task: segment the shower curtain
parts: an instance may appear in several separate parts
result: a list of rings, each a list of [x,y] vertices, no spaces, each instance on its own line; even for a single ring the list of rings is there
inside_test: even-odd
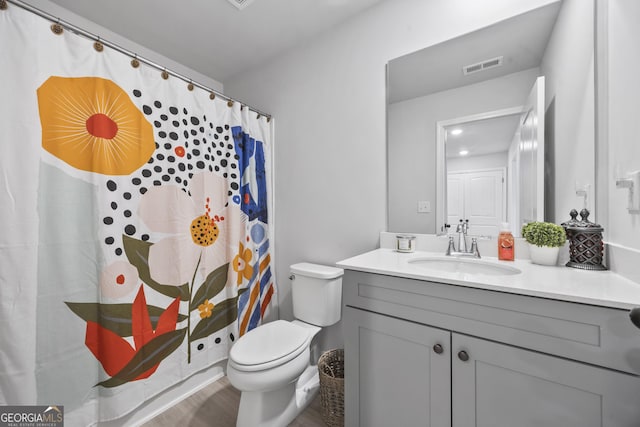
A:
[[[0,339],[0,404],[36,405],[63,405],[67,426],[88,425],[120,417],[185,378],[226,358],[234,339],[258,325],[275,304],[270,219],[272,123],[246,107],[223,99],[68,30],[60,32],[51,22],[10,3],[8,9],[0,11]]]

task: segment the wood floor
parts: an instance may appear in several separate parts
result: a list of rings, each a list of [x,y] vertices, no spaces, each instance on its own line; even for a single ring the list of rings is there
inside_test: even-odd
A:
[[[230,385],[226,377],[219,380],[184,400],[146,423],[142,427],[235,427],[236,420],[240,397],[240,393]],[[306,410],[295,419],[289,426],[294,427],[322,427],[326,424],[322,422],[320,396],[318,395]]]

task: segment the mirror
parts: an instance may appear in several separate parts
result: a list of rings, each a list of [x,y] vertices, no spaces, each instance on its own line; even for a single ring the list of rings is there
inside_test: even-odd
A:
[[[519,235],[521,225],[532,220],[563,222],[572,208],[593,207],[594,177],[594,77],[593,2],[581,0],[557,1],[482,29],[392,60],[388,64],[387,118],[388,140],[388,231],[433,234],[448,233],[445,225],[459,219],[470,219],[470,235],[496,235],[502,222],[509,222],[514,235]],[[460,159],[461,143],[468,152],[466,159]],[[458,136],[450,134],[455,129],[463,130]],[[538,106],[537,114],[532,111],[532,103]]]

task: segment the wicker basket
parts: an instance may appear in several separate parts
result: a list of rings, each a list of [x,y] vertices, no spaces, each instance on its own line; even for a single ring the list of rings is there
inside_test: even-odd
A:
[[[326,425],[330,427],[340,427],[344,426],[344,349],[335,349],[324,352],[319,359],[318,365],[320,384],[320,393],[322,409],[322,418]]]

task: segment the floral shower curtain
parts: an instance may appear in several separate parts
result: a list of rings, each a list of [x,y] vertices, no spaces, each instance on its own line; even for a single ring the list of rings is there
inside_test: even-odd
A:
[[[11,4],[0,12],[0,318],[0,404],[63,405],[68,425],[86,425],[123,416],[150,398],[191,375],[226,358],[231,344],[238,336],[258,325],[275,304],[271,249],[270,208],[271,125],[267,118],[227,101],[69,31],[52,31],[51,22]]]

